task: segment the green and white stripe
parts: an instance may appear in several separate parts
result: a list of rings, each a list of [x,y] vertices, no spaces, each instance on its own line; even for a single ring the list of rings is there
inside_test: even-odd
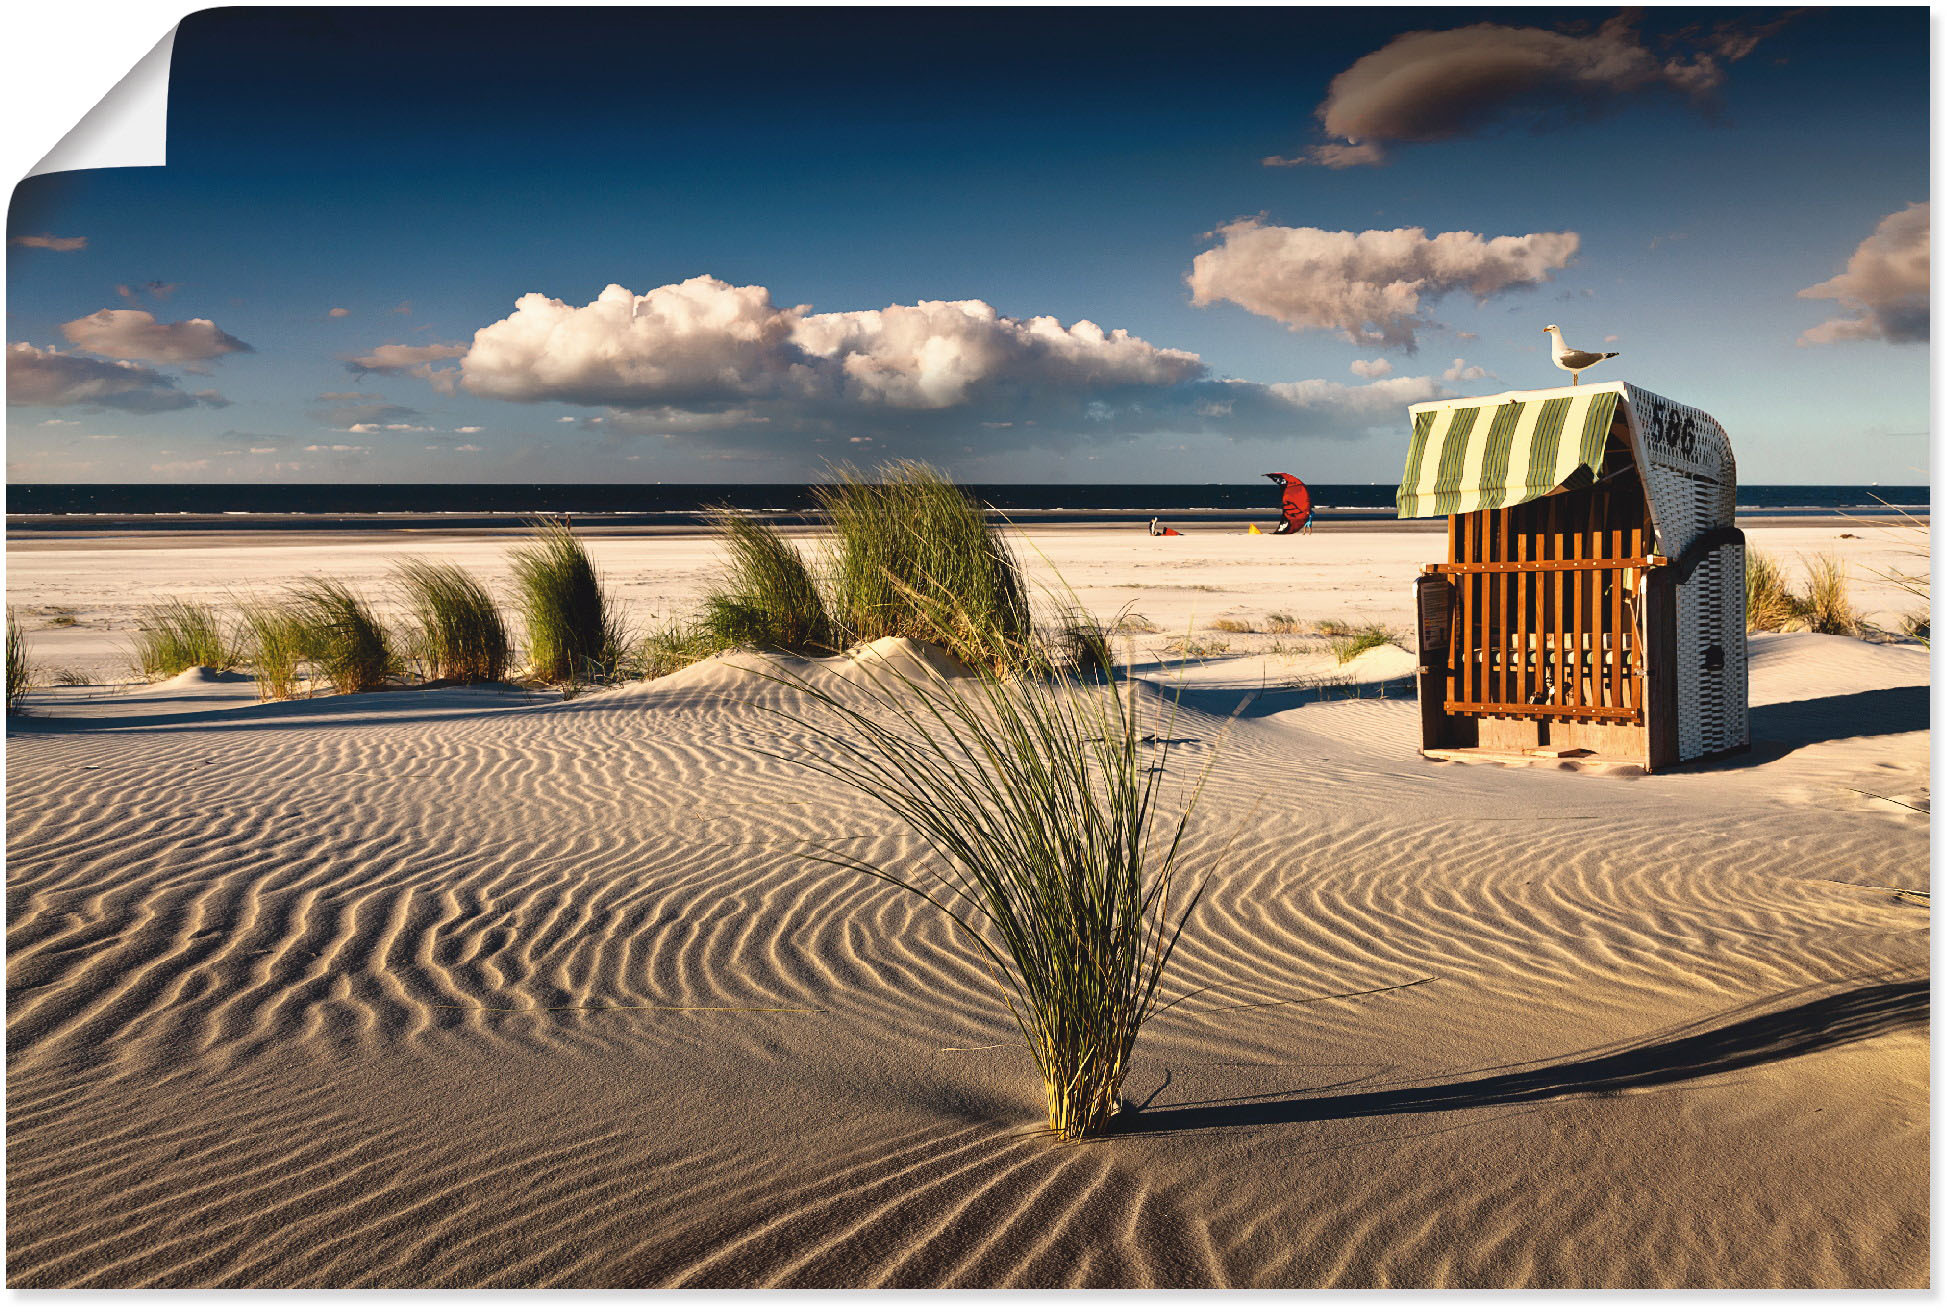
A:
[[[1584,485],[1598,476],[1619,393],[1614,387],[1576,388],[1496,398],[1475,398],[1415,407],[1412,443],[1397,495],[1398,514],[1401,518],[1435,516],[1511,506],[1538,498],[1565,485]]]

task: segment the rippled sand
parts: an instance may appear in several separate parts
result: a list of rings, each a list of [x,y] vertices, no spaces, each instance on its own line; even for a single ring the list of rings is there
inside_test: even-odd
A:
[[[396,692],[258,707],[250,683],[186,679],[134,693],[56,690],[8,727],[8,1273],[13,1286],[1072,1286],[1926,1285],[1927,1281],[1927,655],[1921,650],[1804,635],[1754,640],[1754,753],[1724,766],[1644,779],[1435,763],[1417,757],[1415,705],[1266,684],[1259,662],[1213,662],[1191,672],[1170,770],[1185,785],[1217,754],[1191,861],[1210,883],[1177,957],[1175,985],[1204,991],[1145,1031],[1128,1091],[1141,1108],[1113,1141],[1064,1147],[1037,1136],[1039,1085],[975,959],[918,900],[801,856],[812,842],[853,841],[880,858],[918,850],[887,816],[769,750],[790,747],[790,691],[725,661],[565,702],[511,691]]]

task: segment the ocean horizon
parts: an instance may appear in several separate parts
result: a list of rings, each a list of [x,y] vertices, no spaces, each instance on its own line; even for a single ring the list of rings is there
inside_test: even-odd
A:
[[[807,483],[671,483],[629,484],[98,484],[14,483],[6,488],[6,513],[15,527],[31,527],[32,518],[197,519],[213,516],[237,517],[241,528],[253,517],[473,516],[574,515],[622,528],[636,524],[681,525],[699,522],[712,506],[788,516],[814,512],[816,485]],[[1096,519],[1277,514],[1278,492],[1270,482],[1120,484],[976,483],[969,490],[1003,514],[1041,520],[1072,515]],[[1746,484],[1737,491],[1740,517],[1869,514],[1893,508],[1924,513],[1931,503],[1927,485]],[[1321,514],[1347,519],[1393,519],[1394,483],[1315,483],[1308,485]]]

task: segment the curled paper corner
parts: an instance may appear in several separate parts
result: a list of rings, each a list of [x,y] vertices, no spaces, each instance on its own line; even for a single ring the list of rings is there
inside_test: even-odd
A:
[[[155,166],[166,165],[169,74],[177,29],[172,27],[148,54],[141,59],[28,173],[28,177],[67,170]]]

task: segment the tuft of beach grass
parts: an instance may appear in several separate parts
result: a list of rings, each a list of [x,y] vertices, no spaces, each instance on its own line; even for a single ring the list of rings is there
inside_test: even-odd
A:
[[[416,652],[429,678],[465,684],[501,681],[509,664],[510,652],[506,627],[498,607],[486,587],[466,570],[454,564],[414,559],[401,563],[394,571],[416,625]]]
[[[901,671],[892,661],[861,664],[843,693],[832,693],[782,668],[774,676],[808,698],[809,713],[777,712],[821,746],[818,752],[793,751],[788,758],[843,782],[888,807],[918,834],[933,859],[908,865],[876,862],[824,847],[812,855],[835,866],[868,874],[920,897],[950,918],[989,967],[1044,1084],[1049,1132],[1063,1140],[1091,1139],[1110,1130],[1137,1035],[1159,1006],[1164,972],[1202,888],[1181,895],[1181,850],[1202,779],[1172,820],[1159,814],[1171,738],[1168,726],[1145,726],[1130,682],[1112,673],[1021,675],[982,669],[967,679]]]
[[[130,653],[130,664],[145,681],[167,679],[197,666],[219,671],[230,670],[240,663],[242,654],[233,634],[227,629],[212,606],[171,599],[144,609]]]
[[[32,670],[27,653],[25,632],[9,606],[6,612],[6,664],[7,680],[6,709],[9,714],[19,711],[22,699],[31,686]]]
[[[1835,555],[1819,554],[1803,560],[1806,576],[1806,591],[1800,600],[1801,616],[1806,627],[1815,633],[1859,636],[1863,628],[1862,617],[1851,600],[1850,581],[1843,562]]]
[[[1370,623],[1354,625],[1333,621],[1325,621],[1319,626],[1339,664],[1347,664],[1366,652],[1387,644],[1400,641],[1400,636],[1382,624]]]
[[[359,594],[338,580],[315,578],[293,586],[290,593],[299,649],[336,694],[368,691],[381,687],[397,672],[398,664],[388,633]]]
[[[1782,631],[1795,626],[1801,615],[1802,603],[1790,590],[1782,568],[1773,557],[1754,550],[1747,550],[1745,562],[1745,584],[1747,631]]]
[[[880,467],[870,479],[851,466],[838,466],[816,496],[832,528],[829,610],[847,641],[857,643],[889,636],[906,637],[943,647],[968,664],[992,670],[1021,669],[1043,655],[1034,639],[1029,596],[1018,561],[981,504],[940,472],[919,462],[896,462]]]
[[[566,521],[544,520],[533,523],[533,540],[512,552],[513,569],[525,630],[529,677],[549,683],[567,683],[612,675],[623,658],[625,640],[619,617],[583,544]]]
[[[293,699],[302,695],[301,671],[306,651],[305,627],[299,613],[292,605],[252,600],[240,602],[247,663],[254,673],[258,698],[262,701]]]
[[[830,653],[842,645],[812,572],[797,548],[774,526],[725,506],[714,509],[709,518],[729,556],[722,574],[705,598],[698,629],[721,649],[736,647],[797,653]]]

